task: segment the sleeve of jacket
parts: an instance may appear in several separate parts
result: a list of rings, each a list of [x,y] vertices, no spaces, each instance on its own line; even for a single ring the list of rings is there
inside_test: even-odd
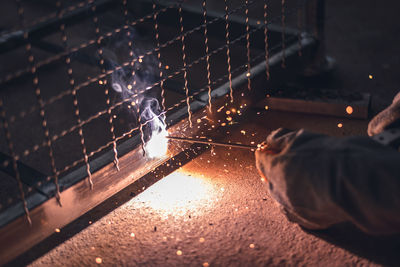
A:
[[[277,153],[272,155],[261,151],[256,151],[256,160],[257,168],[264,174],[268,181],[270,194],[281,205],[289,220],[293,221],[308,229],[323,229],[340,222],[350,221],[364,231],[373,234],[388,234],[400,232],[400,153],[393,149],[382,145],[367,137],[358,137],[338,138],[302,131],[290,132],[279,129],[267,137],[267,142]]]

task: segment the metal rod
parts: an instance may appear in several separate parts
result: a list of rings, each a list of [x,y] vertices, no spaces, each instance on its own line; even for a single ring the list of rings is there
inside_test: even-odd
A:
[[[230,147],[246,149],[252,150],[250,149],[255,149],[259,148],[255,145],[249,145],[234,143],[217,142],[205,140],[195,139],[188,138],[182,137],[167,136],[168,139],[185,142],[193,143],[197,143],[213,145],[218,146]]]

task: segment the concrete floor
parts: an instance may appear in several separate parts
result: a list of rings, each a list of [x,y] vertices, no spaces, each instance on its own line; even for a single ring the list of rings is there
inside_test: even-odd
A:
[[[394,256],[380,258],[369,251],[358,253],[341,247],[302,230],[299,226],[288,222],[278,207],[268,194],[255,169],[253,152],[245,150],[217,148],[212,151],[207,151],[177,171],[164,178],[141,193],[35,261],[31,266],[95,266],[98,257],[105,266],[119,265],[128,266],[142,265],[149,266],[159,265],[166,266],[244,266],[283,265],[318,265],[337,266],[388,263]],[[227,140],[236,141],[261,142],[270,129],[280,126],[291,128],[304,127],[308,129],[337,135],[360,134],[364,132],[367,121],[354,121],[287,113],[250,111],[253,116],[253,121],[227,129]],[[337,122],[343,122],[344,128],[337,128]],[[122,199],[115,199],[110,205],[116,205]],[[246,134],[240,133],[241,128],[246,130]],[[86,224],[89,224],[90,217],[86,217]]]
[[[69,228],[55,234],[67,240],[33,262],[31,266],[58,266],[97,265],[96,259],[106,266],[119,265],[154,265],[171,266],[194,265],[212,266],[317,265],[337,266],[360,265],[400,265],[400,238],[374,238],[366,236],[350,227],[310,233],[287,221],[273,201],[268,195],[255,170],[253,153],[245,151],[222,149],[214,149],[215,156],[208,151],[183,167],[180,171],[165,178],[121,206],[127,197],[117,196],[92,213],[81,218],[73,232],[80,232],[70,238]],[[398,73],[400,61],[397,52],[399,41],[400,24],[393,23],[400,5],[397,1],[387,1],[385,5],[378,5],[376,1],[365,1],[357,0],[350,3],[339,1],[327,1],[327,14],[326,27],[328,52],[338,60],[338,70],[322,81],[325,87],[344,90],[369,92],[373,94],[373,113],[379,112],[388,103],[397,91],[400,80]],[[231,130],[230,140],[241,140],[240,128],[246,129],[248,138],[257,142],[263,139],[270,130],[282,126],[295,129],[304,127],[314,131],[337,135],[365,134],[367,121],[352,121],[335,118],[284,113],[264,112],[257,115],[254,110],[254,121]],[[98,219],[101,209],[113,211]],[[343,122],[343,128],[337,128],[337,122]]]

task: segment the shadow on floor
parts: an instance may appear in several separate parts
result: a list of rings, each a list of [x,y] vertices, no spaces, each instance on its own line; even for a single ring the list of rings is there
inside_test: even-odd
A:
[[[83,230],[93,223],[97,221],[130,200],[161,179],[178,169],[210,148],[206,145],[196,144],[181,152],[175,157],[170,159],[158,167],[152,172],[149,173],[122,190],[96,207],[61,229],[61,231],[50,236],[4,266],[25,266],[37,259]]]
[[[305,231],[332,244],[333,244],[351,252],[361,257],[368,259],[373,262],[378,264],[382,264],[386,266],[399,266],[400,262],[400,234],[388,236],[374,236],[368,235],[361,231],[353,225],[349,223],[337,225],[326,230],[314,231],[303,229]]]

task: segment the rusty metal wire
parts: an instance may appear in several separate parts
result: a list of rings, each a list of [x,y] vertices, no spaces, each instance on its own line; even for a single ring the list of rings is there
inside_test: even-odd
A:
[[[231,63],[230,43],[230,39],[229,20],[229,7],[227,1],[228,0],[224,0],[225,8],[225,40],[227,45],[226,52],[227,56],[228,76],[230,92],[230,101],[232,102],[234,101],[233,94],[232,82]]]
[[[206,56],[206,64],[207,76],[208,96],[208,105],[209,112],[212,112],[212,108],[211,83],[210,61],[210,57],[208,56]],[[205,52],[206,55],[208,55],[209,51],[208,37],[207,24],[207,13],[206,0],[203,0],[202,5],[203,9],[204,25],[205,23],[204,32]]]
[[[167,80],[175,77],[189,69],[193,66],[206,59],[207,55],[202,56],[197,59],[171,74],[170,74],[163,79],[154,83],[150,85],[142,91],[134,94],[130,97],[134,98],[138,96],[146,91],[150,90],[159,85]],[[82,120],[80,124],[75,125],[68,129],[63,131],[59,134],[55,134],[51,137],[51,141],[53,142],[66,135],[76,130],[84,125],[89,123],[94,120],[106,114],[109,110],[102,110],[96,114],[91,116],[85,120]],[[232,45],[246,38],[248,33],[250,35],[264,27],[261,23],[260,25],[234,39],[228,44],[226,44],[210,52],[207,56],[211,56]],[[22,155],[26,157],[27,156],[32,153],[39,150],[41,147],[45,147],[47,144],[45,141],[40,144],[35,145],[30,149],[25,150]],[[112,106],[110,108],[111,111],[115,109],[124,104],[133,101],[130,99],[126,99],[120,101],[116,103]],[[268,22],[272,23],[275,21],[280,19],[280,17],[276,17]],[[201,25],[185,33],[193,32],[197,29],[201,28]],[[140,58],[145,57],[142,55],[132,60],[132,62],[135,62]],[[121,66],[117,66],[114,70],[118,70],[123,68]],[[131,62],[124,62],[123,65],[126,66],[130,64]],[[21,156],[17,155],[16,157],[18,161]],[[171,40],[176,40],[179,36],[173,39]],[[9,162],[6,162],[5,165],[9,164]],[[111,74],[113,72],[106,72]],[[170,41],[163,44],[169,43]]]
[[[58,18],[60,13],[64,14],[75,11],[80,8],[87,7],[91,5],[96,1],[94,0],[86,0],[88,1],[84,1],[77,3],[79,4],[69,6],[65,8],[60,11],[59,9],[56,11],[41,17],[37,19],[33,20],[28,24],[25,23],[24,28],[19,25],[17,25],[4,32],[3,33],[0,37],[2,37],[12,32],[21,30],[25,28],[32,28],[39,25],[40,24],[45,23],[57,18],[57,16]]]
[[[9,129],[8,124],[6,113],[3,106],[3,102],[1,98],[0,101],[0,114],[2,121],[3,129],[5,133],[6,140],[8,147],[9,152],[12,158],[12,165],[18,185],[18,188],[23,206],[23,207],[27,221],[32,226],[32,222],[30,216],[23,186],[21,179],[19,170],[17,165],[17,161],[15,155],[14,146],[12,141],[11,134]]]
[[[265,54],[266,72],[266,77],[268,81],[270,78],[269,56],[268,45],[268,22],[268,5],[267,0],[264,0],[263,11],[264,11],[263,15],[264,21],[264,34],[265,50]]]
[[[246,73],[248,84],[248,89],[250,92],[251,88],[251,72],[250,74],[251,67],[251,63],[250,44],[250,37],[249,30],[250,32],[249,17],[249,1],[247,0],[245,0],[245,16],[246,34],[246,45],[247,63],[247,73]]]
[[[5,162],[5,166],[21,159],[21,156],[27,156],[43,147],[48,147],[52,168],[52,175],[48,176],[47,180],[54,179],[56,186],[56,197],[60,202],[59,195],[58,177],[82,163],[86,163],[89,180],[91,175],[90,170],[89,160],[98,153],[110,147],[114,149],[115,163],[118,169],[118,154],[116,148],[117,142],[140,130],[142,138],[142,148],[144,144],[142,128],[152,120],[142,121],[138,114],[138,126],[133,128],[119,136],[115,136],[114,129],[112,111],[158,85],[162,88],[161,93],[163,100],[165,92],[163,88],[166,80],[174,78],[183,73],[185,81],[186,98],[165,109],[164,99],[162,102],[162,112],[154,118],[162,116],[186,103],[190,114],[190,102],[194,97],[207,91],[209,96],[209,108],[211,108],[211,87],[216,85],[228,78],[230,87],[231,101],[233,99],[232,76],[245,68],[249,74],[251,64],[257,60],[268,59],[268,52],[280,48],[278,45],[269,49],[267,42],[267,25],[279,19],[284,20],[285,13],[268,21],[265,15],[263,24],[250,29],[248,13],[248,6],[257,1],[246,0],[245,3],[229,11],[225,0],[225,15],[207,20],[206,0],[203,0],[203,9],[204,23],[192,29],[184,31],[181,2],[156,10],[157,5],[153,4],[153,13],[129,23],[127,18],[124,26],[101,35],[99,29],[98,18],[94,16],[93,21],[95,25],[96,38],[79,45],[35,64],[33,56],[28,58],[32,67],[18,71],[11,78],[0,79],[0,85],[13,79],[21,77],[24,73],[28,72],[34,75],[34,82],[38,105],[9,118],[10,123],[23,118],[28,114],[35,111],[39,111],[43,122],[42,124],[46,140],[27,149],[20,155],[12,155],[13,161]],[[145,57],[156,53],[160,68],[159,80],[148,86],[141,91],[134,94],[128,99],[121,100],[112,105],[110,100],[109,89],[105,88],[107,108],[98,112],[84,120],[80,120],[77,92],[89,85],[105,79],[117,71],[133,65]],[[152,18],[154,22],[154,26],[156,42],[156,46],[110,70],[105,69],[103,56],[102,41],[124,30],[129,32],[129,28]],[[38,80],[35,76],[37,69],[65,57],[70,84],[70,88],[46,101],[43,100],[38,85]],[[68,95],[73,95],[77,124],[54,135],[50,135],[47,126],[44,108]],[[71,54],[94,44],[97,45],[101,73],[80,84],[75,84],[70,63]],[[55,168],[54,156],[52,154],[52,143],[78,129],[81,140],[83,157],[60,169]],[[86,150],[82,127],[104,115],[108,115],[112,140],[107,143],[88,153]],[[158,29],[157,16],[168,9],[177,7],[180,14],[180,33],[172,39],[160,44]],[[178,41],[182,41],[183,61],[183,67],[169,74],[163,73],[161,62],[161,49],[169,46]],[[201,30],[204,30],[206,54],[189,63],[185,54],[185,38],[189,35]],[[190,95],[187,83],[187,71],[195,65],[206,60],[207,68],[207,85]],[[225,31],[226,44],[210,51],[208,46],[207,27],[218,21],[225,21],[226,33]],[[228,61],[228,73],[213,81],[211,79],[209,57],[226,50]],[[246,17],[246,32],[235,39],[230,40],[229,31],[229,16],[238,12],[245,9]],[[230,62],[230,46],[246,39],[247,63],[232,70]],[[250,36],[263,28],[265,32],[266,52],[250,58]],[[65,48],[67,48],[66,41],[65,26],[61,25],[60,29]],[[125,15],[126,7],[126,0],[123,0]],[[95,4],[92,8],[92,12],[96,11]],[[29,36],[25,36],[28,43],[29,43]],[[59,15],[66,11],[60,10]],[[251,88],[249,75],[249,88]],[[31,49],[28,45],[27,52]]]
[[[107,71],[89,79],[86,81],[76,86],[77,91],[101,80],[124,68],[141,60],[147,56],[153,55],[155,53],[159,51],[163,48],[165,48],[182,39],[200,30],[206,26],[202,24],[194,28],[183,33],[164,43],[159,46],[147,51],[136,57],[133,60],[124,62],[120,65],[113,68]],[[55,96],[44,102],[44,106],[50,105],[61,99],[66,96],[72,94],[72,90],[66,90],[59,94]],[[28,114],[34,112],[37,108],[33,106],[28,110],[21,111],[17,116],[10,116],[10,122],[20,119],[24,118]],[[242,5],[237,7],[228,13],[232,14],[236,13],[245,8],[246,5]],[[215,23],[220,20],[224,19],[224,16],[220,16],[208,21],[208,25]],[[70,53],[76,52],[75,48],[70,48]],[[117,31],[119,32],[123,29],[129,29],[124,26]],[[157,12],[159,15],[161,10],[166,10],[167,8],[163,8]],[[249,1],[249,5],[255,2],[255,0]],[[147,19],[150,17],[148,16],[142,17]],[[97,40],[93,40],[93,44],[97,42]],[[63,56],[67,55],[63,51]],[[115,29],[112,33],[116,33]],[[36,64],[36,68],[38,68],[38,64]],[[131,25],[135,24],[134,21]],[[106,36],[109,37],[107,32]],[[102,40],[105,38],[101,38],[101,42]],[[0,85],[2,83],[0,79]],[[171,8],[174,6],[172,6],[168,8]]]
[[[44,60],[36,63],[35,68],[39,69],[44,66],[48,65],[56,61],[61,59],[70,53],[75,53],[81,50],[90,46],[95,45],[98,40],[96,37],[96,39],[92,39],[82,43],[69,49],[69,51],[65,51],[63,52],[47,58]],[[148,20],[152,18],[154,14],[149,14],[145,16],[138,19],[127,25],[113,29],[113,30],[106,33],[101,36],[102,41],[106,39],[110,38],[124,30],[128,29],[129,27],[133,27]],[[25,74],[30,73],[30,68],[24,68],[26,69],[21,69],[14,72],[5,76],[0,78],[0,85],[13,80],[20,77]],[[158,14],[165,12],[169,9],[177,7],[178,3],[173,4],[157,11]]]
[[[162,112],[157,116],[155,116],[151,119],[143,123],[143,126],[158,118],[167,114],[167,112],[171,111],[179,107],[183,104],[186,104],[186,99],[183,99],[167,109]],[[124,133],[120,136],[116,138],[116,141],[119,141],[141,129],[137,126]],[[65,172],[83,162],[83,159],[79,159],[58,172],[59,175]],[[87,156],[92,157],[96,154],[102,151],[111,145],[111,142],[109,142],[92,152]],[[239,66],[231,71],[232,75],[239,73],[248,68],[245,63],[244,65]],[[226,74],[211,82],[212,86],[216,85],[225,80],[226,80],[229,74]],[[206,86],[193,93],[190,97],[194,97],[202,93],[206,92],[208,90],[208,86]],[[264,54],[259,54],[252,59],[252,62],[256,62],[260,60],[264,57]],[[271,48],[269,52],[272,52],[279,49],[281,45],[280,44]],[[240,39],[241,40],[245,39],[245,35],[242,35]],[[223,49],[219,49],[218,52],[224,51]],[[189,68],[194,65],[189,66],[190,64],[186,66]],[[174,76],[177,76],[176,72]],[[204,61],[205,55],[203,59]],[[237,40],[239,39],[234,39]]]
[[[45,143],[48,149],[48,153],[50,160],[51,169],[53,174],[54,182],[56,189],[55,196],[60,206],[61,206],[60,187],[59,189],[57,170],[56,168],[54,154],[49,129],[47,123],[46,112],[45,114],[44,104],[41,93],[41,90],[39,86],[39,80],[36,66],[35,62],[35,58],[32,51],[32,46],[30,42],[29,37],[27,31],[24,34],[24,40],[26,40],[26,44],[25,49],[27,53],[28,60],[33,78],[33,88],[36,96],[37,102],[40,112],[39,112],[42,122],[42,128],[44,132],[45,139]],[[15,0],[18,8],[18,13],[21,26],[23,26],[24,22],[24,10],[21,4],[21,0]],[[14,156],[14,161],[16,158]]]

